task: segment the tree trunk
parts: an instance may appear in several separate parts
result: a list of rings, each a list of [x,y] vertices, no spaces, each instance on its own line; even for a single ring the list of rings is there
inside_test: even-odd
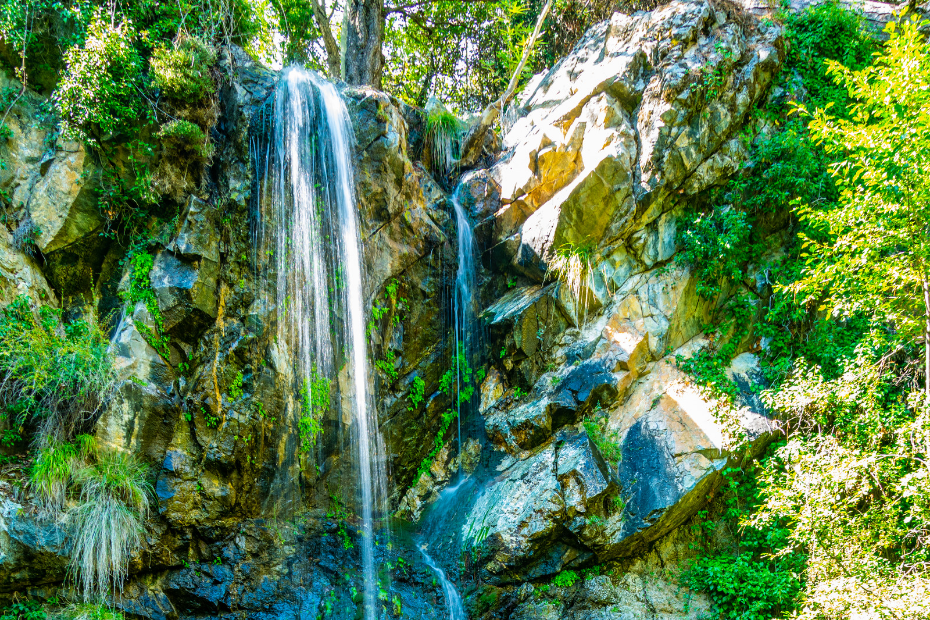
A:
[[[548,0],[540,13],[531,36],[527,42],[520,61],[510,80],[506,89],[500,98],[486,107],[483,111],[478,121],[467,134],[462,144],[459,165],[463,168],[473,166],[481,155],[485,137],[513,95],[527,60],[541,31],[542,25],[552,5],[552,0]]]
[[[327,61],[329,77],[334,80],[341,79],[341,59],[340,48],[333,35],[329,17],[324,6],[321,4],[321,0],[312,0],[312,6],[315,20],[322,36],[327,55]]]
[[[352,85],[364,85],[380,89],[381,83],[383,63],[382,46],[384,34],[384,0],[349,0],[344,24],[345,50],[343,57],[343,80]]]
[[[930,407],[930,283],[927,282],[927,276],[925,275],[920,279],[924,289],[924,407]]]

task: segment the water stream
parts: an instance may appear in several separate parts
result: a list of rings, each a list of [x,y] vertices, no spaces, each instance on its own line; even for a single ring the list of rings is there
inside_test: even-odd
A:
[[[475,242],[471,225],[466,216],[456,190],[451,199],[455,214],[457,238],[457,267],[454,300],[454,337],[455,351],[454,360],[457,378],[456,401],[458,425],[459,457],[459,476],[462,474],[463,435],[462,430],[462,421],[463,417],[461,391],[469,387],[462,383],[466,381],[464,363],[474,370],[478,343],[476,325],[476,307],[477,273],[475,258]]]
[[[299,501],[294,481],[300,478],[298,448],[315,447],[314,457],[319,457],[321,422],[317,410],[308,415],[321,393],[330,406],[337,409],[348,400],[352,419],[352,443],[358,479],[360,536],[364,589],[364,618],[376,619],[378,586],[374,555],[376,515],[386,514],[386,478],[384,450],[370,388],[364,308],[364,276],[359,222],[355,200],[354,161],[354,133],[346,107],[335,87],[308,70],[292,67],[282,73],[271,104],[261,122],[266,125],[252,144],[260,187],[252,237],[259,259],[274,274],[278,332],[275,346],[294,363],[294,388],[299,396],[290,408],[291,423],[296,432],[272,492],[285,505],[295,506]]]

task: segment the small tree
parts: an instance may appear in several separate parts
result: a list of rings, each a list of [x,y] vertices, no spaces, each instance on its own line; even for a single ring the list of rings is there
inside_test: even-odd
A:
[[[891,37],[870,67],[853,71],[834,61],[828,61],[828,74],[847,89],[853,102],[847,119],[831,116],[830,105],[814,112],[809,126],[813,135],[838,160],[830,167],[841,193],[839,201],[830,209],[803,208],[800,214],[816,232],[804,237],[807,266],[804,277],[792,286],[792,291],[805,295],[810,302],[827,292],[823,308],[843,317],[864,314],[892,326],[904,341],[924,343],[925,371],[925,397],[930,398],[930,44],[920,35],[918,19],[904,18],[897,24],[890,22],[886,30]]]

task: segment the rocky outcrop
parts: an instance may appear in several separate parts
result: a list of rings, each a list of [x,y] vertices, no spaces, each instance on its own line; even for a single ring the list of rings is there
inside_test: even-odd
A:
[[[486,294],[496,301],[487,308],[491,357],[500,372],[488,373],[481,408],[489,441],[506,454],[462,525],[464,545],[474,548],[482,576],[491,583],[509,584],[638,554],[688,520],[719,482],[719,471],[733,462],[731,434],[743,435],[757,450],[771,438],[774,427],[755,396],[759,378],[753,354],[739,355],[730,371],[743,392],[735,412],[693,384],[676,362],[709,345],[701,332],[735,295],[759,305],[762,291],[738,283],[711,300],[697,295],[695,275],[676,259],[676,222],[685,205],[738,171],[746,152],[737,135],[754,106],[764,101],[783,54],[779,29],[699,2],[676,2],[649,13],[615,16],[589,31],[575,50],[546,74],[535,77],[518,104],[517,119],[504,137],[505,150],[494,166],[466,174],[461,191],[487,242],[486,262],[510,278],[540,282],[499,294],[500,286]],[[552,256],[584,246],[591,257],[582,303],[550,272]]]

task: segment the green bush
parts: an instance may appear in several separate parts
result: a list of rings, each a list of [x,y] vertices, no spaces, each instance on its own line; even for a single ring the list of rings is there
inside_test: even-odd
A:
[[[207,141],[207,137],[204,132],[198,125],[186,120],[174,120],[167,123],[160,128],[158,135],[165,143],[179,150],[190,152],[203,159],[208,159],[212,154],[212,145]]]
[[[213,94],[216,88],[209,71],[216,61],[216,53],[212,47],[196,37],[184,36],[174,46],[162,45],[154,50],[151,60],[151,71],[154,83],[166,97],[187,102],[196,102]]]
[[[676,260],[694,269],[697,277],[697,294],[704,299],[712,299],[722,292],[721,283],[741,279],[743,265],[750,259],[751,251],[749,244],[750,225],[746,213],[730,208],[718,208],[706,214],[698,212],[688,213],[679,221],[677,239],[680,249]]]
[[[564,570],[554,577],[551,584],[557,587],[571,587],[577,582],[579,578],[577,573],[571,570]]]
[[[54,515],[63,508],[68,489],[73,480],[74,473],[84,461],[96,453],[95,439],[89,435],[78,435],[73,443],[57,441],[50,437],[46,445],[38,450],[29,473],[31,485],[44,514],[48,516]]]
[[[9,606],[0,609],[0,620],[45,620],[48,616],[42,604],[35,600],[28,600],[18,601],[14,600]]]
[[[116,451],[101,451],[95,462],[83,466],[74,473],[75,481],[81,488],[80,503],[68,516],[74,520],[77,536],[70,566],[70,573],[82,590],[85,600],[90,600],[121,589],[128,570],[128,563],[133,553],[140,549],[143,541],[143,522],[148,517],[151,488],[146,479],[147,467],[129,454]]]
[[[847,9],[837,0],[829,0],[797,13],[793,12],[786,15],[785,32],[788,43],[787,68],[800,76],[811,107],[823,107],[830,103],[835,104],[834,113],[845,114],[849,97],[844,87],[834,82],[827,74],[825,60],[834,60],[853,70],[858,70],[870,64],[873,54],[878,48],[877,42],[865,29],[863,16]]]
[[[0,417],[9,418],[12,427],[22,427],[28,420],[36,423],[40,448],[48,441],[66,442],[78,431],[80,426],[95,416],[112,390],[115,379],[108,339],[99,327],[93,314],[68,322],[62,322],[61,311],[45,306],[34,309],[27,297],[23,296],[0,310],[0,404],[5,408]]]
[[[103,138],[113,134],[131,134],[132,130],[151,117],[151,112],[143,97],[144,86],[144,61],[134,46],[135,29],[131,21],[125,20],[115,24],[104,11],[98,11],[88,26],[87,37],[83,44],[72,46],[65,54],[66,69],[61,78],[55,97],[63,122],[63,133],[72,138],[97,146]]]

